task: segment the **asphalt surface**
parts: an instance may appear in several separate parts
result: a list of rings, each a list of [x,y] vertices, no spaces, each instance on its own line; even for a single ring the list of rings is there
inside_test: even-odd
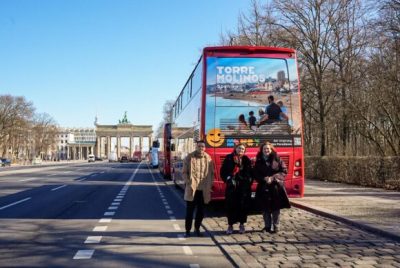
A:
[[[14,174],[9,171],[0,175],[0,261],[0,267],[214,267],[229,267],[233,265],[209,236],[187,239],[183,237],[184,215],[184,204],[179,192],[173,187],[166,185],[162,179],[152,174],[146,163],[141,164],[99,163],[86,163],[77,165],[28,170]]]
[[[163,180],[157,171],[149,169],[146,163],[139,164],[97,163],[50,167],[11,171],[0,170],[0,267],[400,267],[399,219],[400,205],[398,192],[318,181],[307,181],[305,198],[291,200],[293,207],[282,211],[280,232],[276,234],[262,233],[263,221],[259,212],[253,210],[249,217],[245,234],[235,233],[231,235],[224,234],[227,226],[223,203],[207,205],[207,216],[203,224],[206,236],[184,238],[184,210],[183,193],[175,188],[170,181]]]

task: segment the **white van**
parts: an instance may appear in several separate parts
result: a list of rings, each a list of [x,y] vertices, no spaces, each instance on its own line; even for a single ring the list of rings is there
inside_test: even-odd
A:
[[[91,155],[88,155],[88,162],[95,162],[95,156],[93,154],[89,154]]]
[[[151,150],[151,166],[154,168],[158,168],[159,163],[158,162],[158,148],[153,147]]]

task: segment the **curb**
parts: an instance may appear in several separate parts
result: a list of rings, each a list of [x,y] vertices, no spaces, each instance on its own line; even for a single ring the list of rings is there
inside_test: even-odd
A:
[[[332,212],[329,212],[321,208],[309,205],[301,204],[291,200],[290,202],[292,206],[312,213],[317,215],[337,221],[343,223],[370,233],[384,237],[395,241],[400,243],[400,235],[395,234],[391,232],[385,231],[373,226],[353,220],[337,215]]]

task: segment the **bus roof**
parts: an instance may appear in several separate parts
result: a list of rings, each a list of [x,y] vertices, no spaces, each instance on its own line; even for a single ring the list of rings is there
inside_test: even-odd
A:
[[[243,52],[262,53],[293,53],[297,52],[293,49],[289,48],[278,47],[256,46],[216,46],[214,47],[205,47],[203,50],[204,53],[217,52],[221,52],[238,53]]]

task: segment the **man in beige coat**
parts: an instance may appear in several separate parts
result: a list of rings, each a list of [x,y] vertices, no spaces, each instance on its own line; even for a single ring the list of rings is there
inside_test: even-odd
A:
[[[202,236],[200,229],[201,224],[204,217],[204,204],[209,203],[211,196],[211,192],[214,176],[214,165],[212,159],[205,151],[205,142],[201,140],[202,141],[197,141],[196,150],[187,156],[184,161],[182,174],[186,185],[185,190],[184,198],[187,202],[185,223],[186,237],[190,236],[190,232],[192,227],[193,215],[195,209],[196,209],[195,226],[195,231],[197,236]]]

